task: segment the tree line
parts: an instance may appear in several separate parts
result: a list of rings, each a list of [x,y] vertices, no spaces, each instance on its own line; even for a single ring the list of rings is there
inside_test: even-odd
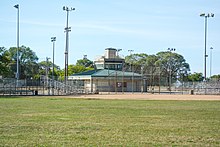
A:
[[[52,75],[52,71],[53,63],[50,61],[44,61],[38,62],[39,59],[35,52],[30,49],[30,48],[25,46],[21,46],[18,51],[19,65],[19,78],[22,79],[36,79],[40,77],[40,75],[47,75],[51,77]],[[4,77],[5,78],[15,78],[16,73],[17,61],[17,49],[16,47],[12,47],[8,49],[4,47],[0,47],[0,76]],[[68,71],[69,75],[93,69],[93,62],[88,59],[81,59],[76,61],[78,62],[74,65],[72,64],[68,66]],[[61,69],[58,65],[54,64],[54,76],[58,79],[64,79],[64,69]]]
[[[164,52],[159,52],[154,55],[147,55],[146,53],[134,54],[129,55],[125,57],[125,61],[124,70],[137,72],[141,74],[152,82],[156,79],[163,77],[166,82],[179,80],[180,81],[204,81],[203,73],[190,73],[190,65],[186,61],[183,56],[175,52],[166,51]],[[31,48],[24,46],[19,47],[18,53],[19,61],[19,75],[20,79],[36,79],[40,77],[40,75],[47,75],[52,76],[52,71],[53,63],[50,61],[44,61],[38,62],[39,59],[35,52],[30,49]],[[4,47],[0,47],[0,76],[7,78],[15,78],[17,62],[17,47],[12,47],[8,49]],[[68,75],[95,69],[92,61],[86,58],[84,58],[77,60],[76,64],[70,64],[68,67]],[[64,69],[61,69],[58,65],[54,65],[54,76],[63,80],[64,76]],[[209,78],[215,78],[220,79],[220,75],[214,75]]]

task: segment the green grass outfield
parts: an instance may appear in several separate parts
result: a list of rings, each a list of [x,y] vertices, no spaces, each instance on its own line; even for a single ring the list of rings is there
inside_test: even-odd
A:
[[[164,101],[124,100],[99,100],[83,99],[34,97],[30,98],[21,97],[17,98],[6,98],[0,97],[0,146],[185,146],[220,146],[220,101]]]

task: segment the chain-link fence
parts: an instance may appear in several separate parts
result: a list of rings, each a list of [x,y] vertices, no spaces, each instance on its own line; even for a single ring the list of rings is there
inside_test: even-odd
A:
[[[84,93],[83,88],[82,86],[78,85],[78,83],[75,83],[67,82],[65,85],[64,82],[58,81],[53,80],[45,76],[42,76],[38,79],[28,79],[22,80],[10,79],[6,78],[4,79],[0,79],[0,95],[68,95],[75,94]]]
[[[83,94],[88,93],[107,92],[114,92],[118,93],[123,92],[121,93],[128,92],[142,92],[164,94],[197,94],[220,95],[220,81],[195,82],[191,82],[171,81],[165,76],[148,75],[144,75],[140,78],[141,77],[124,77],[122,75],[116,77],[112,76],[101,78],[94,79],[92,84],[87,81],[81,80],[73,80],[67,81],[65,85],[64,82],[55,81],[42,75],[41,78],[36,80],[27,80],[5,79],[0,79],[0,95],[60,95]],[[93,89],[92,91],[88,90],[92,87]]]

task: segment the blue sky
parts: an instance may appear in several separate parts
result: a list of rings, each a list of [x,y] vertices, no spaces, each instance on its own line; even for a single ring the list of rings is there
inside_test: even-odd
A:
[[[36,53],[40,60],[45,60],[46,56],[52,58],[52,44],[50,39],[53,35],[57,37],[55,51],[55,63],[62,68],[64,67],[65,36],[64,29],[66,22],[66,12],[62,10],[62,6],[76,7],[75,11],[70,12],[69,21],[69,25],[72,29],[70,37],[69,64],[75,64],[77,60],[83,58],[83,55],[87,55],[90,60],[94,60],[95,58],[104,54],[104,49],[110,47],[123,49],[120,53],[121,57],[129,54],[128,50],[134,50],[134,53],[138,53],[155,54],[160,51],[165,51],[169,48],[176,48],[176,52],[184,56],[186,60],[191,66],[191,72],[204,72],[204,18],[198,17],[201,12],[214,13],[216,17],[208,19],[208,29],[207,52],[209,54],[209,48],[213,46],[213,57],[212,74],[220,74],[220,42],[220,0],[186,0],[182,1],[172,0],[156,0],[152,1],[148,0],[62,0],[9,0],[1,0],[0,5],[0,45],[8,48],[12,46],[16,46],[16,10],[13,6],[16,4],[20,4],[20,45],[24,45],[29,47]],[[209,76],[209,71],[210,57],[207,60],[207,76]]]

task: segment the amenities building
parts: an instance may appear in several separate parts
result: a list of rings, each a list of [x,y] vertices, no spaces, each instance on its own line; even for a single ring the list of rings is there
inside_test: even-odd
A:
[[[94,61],[95,65],[95,70],[74,74],[68,77],[69,80],[73,80],[79,83],[83,86],[86,93],[107,92],[138,92],[145,91],[146,87],[146,83],[142,80],[142,78],[141,74],[136,73],[132,72],[127,72],[123,70],[124,63],[124,59],[119,57],[117,53],[117,49],[112,48],[109,48],[105,49],[105,55],[99,58]]]

